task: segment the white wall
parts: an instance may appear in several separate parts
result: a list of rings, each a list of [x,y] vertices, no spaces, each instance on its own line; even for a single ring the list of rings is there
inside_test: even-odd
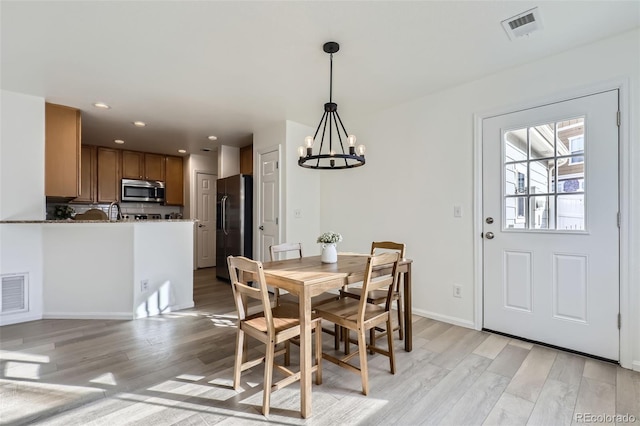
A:
[[[44,99],[2,90],[0,96],[0,220],[40,220],[45,218],[44,176]],[[0,274],[28,273],[29,299],[29,311],[24,313],[0,315],[0,325],[41,319],[43,306],[42,238],[39,225],[8,225],[0,224]]]
[[[80,318],[131,319],[133,315],[133,277],[134,251],[133,228],[138,225],[127,223],[107,223],[103,224],[89,223],[54,223],[42,225],[44,256],[44,318]]]
[[[41,229],[39,224],[0,224],[0,274],[27,274],[28,291],[29,295],[28,301],[29,305],[27,312],[0,315],[0,326],[4,325],[41,319],[43,311],[43,258]]]
[[[193,307],[193,222],[179,222],[91,223],[50,223],[36,226],[41,227],[44,250],[44,318],[74,318],[133,319]],[[144,291],[140,283],[148,279],[148,287]]]
[[[218,149],[218,178],[222,178],[240,174],[240,157],[239,148],[225,145],[221,145]]]
[[[0,167],[0,220],[42,220],[45,216],[44,177],[44,99],[2,90],[0,94],[1,98]]]
[[[621,130],[630,132],[631,160],[632,212],[640,211],[640,198],[637,193],[640,182],[640,156],[638,127],[640,68],[640,32],[636,30],[618,36],[502,72],[394,107],[354,123],[345,116],[360,141],[367,146],[367,165],[361,168],[322,174],[321,191],[322,210],[321,227],[343,233],[345,240],[341,245],[346,250],[367,250],[372,239],[390,239],[406,242],[408,257],[414,259],[413,301],[415,312],[467,326],[474,325],[474,226],[473,208],[474,186],[474,114],[543,100],[616,79],[629,79],[631,92],[625,94],[631,102]],[[631,219],[631,292],[632,310],[631,322],[624,331],[631,333],[635,367],[640,369],[640,221],[635,213]],[[462,299],[452,298],[453,283],[462,285]],[[453,205],[462,205],[463,218],[453,218]],[[526,40],[518,41],[526,49]]]
[[[298,157],[297,148],[302,145],[306,136],[313,135],[314,128],[290,121],[286,121],[286,134],[284,151],[282,156],[284,165],[283,170],[285,177],[285,195],[283,205],[283,212],[285,228],[285,242],[302,242],[305,255],[313,255],[320,254],[320,249],[316,241],[317,237],[321,234],[320,225],[320,178],[322,171],[303,168],[297,165]],[[295,218],[295,210],[300,210],[302,214],[300,218]]]
[[[316,238],[320,233],[320,173],[315,170],[303,169],[297,165],[297,147],[302,145],[305,136],[312,134],[314,128],[290,121],[275,123],[259,130],[254,133],[254,218],[258,219],[258,206],[260,182],[259,171],[260,152],[269,151],[280,147],[280,234],[278,242],[302,242],[305,255],[314,255],[319,254],[319,248],[316,242]],[[254,253],[259,253],[260,248],[259,235],[254,236]],[[294,211],[299,208],[302,214],[301,218],[295,218]],[[270,256],[266,252],[261,258],[268,260]]]
[[[154,223],[150,222],[135,225],[133,234],[134,244],[133,255],[135,259],[133,275],[134,318],[139,318],[177,310],[189,308],[194,306],[193,295],[193,251],[188,248],[193,248],[193,222]],[[140,284],[142,280],[148,280],[148,290],[143,291]]]

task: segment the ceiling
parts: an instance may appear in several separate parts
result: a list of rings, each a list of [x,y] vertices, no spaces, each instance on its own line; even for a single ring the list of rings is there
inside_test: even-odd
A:
[[[114,146],[113,139],[126,140],[122,148],[177,155],[178,148],[199,154],[203,148],[215,149],[221,144],[239,146],[251,144],[253,131],[272,123],[288,119],[315,127],[328,100],[329,56],[321,50],[325,41],[338,41],[342,48],[334,56],[334,96],[348,131],[350,117],[360,116],[502,70],[605,38],[640,26],[640,1],[354,1],[228,1],[45,1],[1,1],[0,6],[1,32],[1,88],[7,90],[44,97],[47,101],[82,109],[83,144]],[[544,30],[510,42],[499,22],[536,6],[540,9]],[[102,111],[91,105],[103,101],[112,107]],[[140,119],[148,124],[145,128],[133,127],[132,122]],[[219,137],[214,143],[206,139],[209,134]]]

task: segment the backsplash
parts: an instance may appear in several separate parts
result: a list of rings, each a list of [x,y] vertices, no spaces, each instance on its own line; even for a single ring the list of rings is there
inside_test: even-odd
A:
[[[182,208],[177,206],[165,206],[153,203],[144,203],[125,202],[120,203],[122,215],[126,214],[132,216],[136,214],[160,214],[164,220],[165,215],[178,214],[182,215]],[[46,216],[47,220],[55,220],[54,211],[57,205],[68,205],[75,211],[74,215],[78,213],[83,213],[91,209],[99,209],[108,214],[109,204],[79,204],[57,203],[46,203]],[[115,215],[117,214],[117,208],[112,208],[112,219],[115,219]]]

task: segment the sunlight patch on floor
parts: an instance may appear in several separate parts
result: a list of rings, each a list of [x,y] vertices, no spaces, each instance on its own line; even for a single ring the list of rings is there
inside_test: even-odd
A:
[[[46,413],[83,401],[93,400],[105,396],[102,389],[54,384],[0,379],[0,395],[2,418],[2,424],[25,423],[30,419],[41,417]],[[25,410],[25,401],[29,401],[28,410]]]
[[[116,386],[117,382],[114,375],[110,372],[103,374],[93,379],[89,380],[90,383],[102,384],[107,385]]]

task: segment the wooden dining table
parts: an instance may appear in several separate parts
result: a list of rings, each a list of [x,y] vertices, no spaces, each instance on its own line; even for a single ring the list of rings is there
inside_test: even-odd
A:
[[[331,290],[339,289],[346,285],[356,283],[363,280],[368,255],[352,254],[339,254],[337,263],[327,264],[321,262],[321,256],[314,256],[267,262],[262,263],[268,285],[285,290],[294,295],[298,295],[300,314],[301,331],[300,346],[301,380],[301,414],[304,419],[312,415],[312,400],[311,396],[312,382],[312,356],[311,298]],[[404,305],[405,351],[412,351],[411,290],[411,269],[412,259],[401,259],[398,268],[403,284],[402,288]],[[372,271],[373,277],[386,272],[383,270]]]

